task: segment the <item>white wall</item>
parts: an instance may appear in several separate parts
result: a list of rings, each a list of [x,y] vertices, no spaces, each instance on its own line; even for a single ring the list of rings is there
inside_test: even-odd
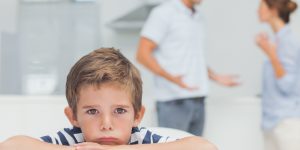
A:
[[[17,18],[18,8],[18,4],[17,0],[1,0],[0,3],[0,57],[1,59],[2,42],[1,43],[2,38],[2,34],[3,32],[7,32],[12,33],[16,31]],[[1,76],[1,70],[0,72],[0,78]],[[1,67],[1,63],[0,65]],[[0,83],[1,85],[1,81]]]
[[[6,139],[11,136],[16,135],[26,135],[35,137],[39,137],[46,134],[53,133],[66,127],[70,127],[71,126],[68,121],[64,114],[64,109],[67,104],[64,96],[11,96],[0,96],[0,116],[1,120],[0,129],[0,142]]]
[[[231,96],[255,95],[260,92],[260,78],[262,58],[262,54],[256,46],[254,42],[255,35],[258,33],[260,26],[257,20],[257,12],[256,12],[259,0],[235,0],[219,1],[214,0],[210,1],[204,1],[203,6],[207,22],[208,42],[208,49],[206,52],[208,59],[209,66],[218,73],[233,73],[240,76],[242,84],[239,88],[229,89],[212,84],[211,94],[220,96],[233,95]]]
[[[15,32],[16,28],[17,19],[18,7],[18,0],[1,0],[0,3],[0,32]]]

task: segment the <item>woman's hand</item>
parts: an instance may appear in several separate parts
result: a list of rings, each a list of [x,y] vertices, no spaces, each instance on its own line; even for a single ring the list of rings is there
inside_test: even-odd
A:
[[[268,57],[271,58],[275,56],[276,54],[276,47],[275,43],[270,42],[268,37],[266,33],[262,32],[260,33],[256,36],[256,42],[257,44]]]

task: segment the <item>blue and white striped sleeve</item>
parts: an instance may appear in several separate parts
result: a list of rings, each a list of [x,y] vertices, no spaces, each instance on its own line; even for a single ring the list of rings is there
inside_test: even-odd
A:
[[[164,136],[154,133],[151,131],[143,127],[141,128],[133,128],[131,138],[130,144],[149,144],[160,143],[164,143],[174,141],[178,139],[174,138],[173,138],[169,136]]]
[[[41,140],[48,143],[59,145],[64,145],[68,146],[73,145],[75,144],[84,142],[84,140],[81,129],[76,127],[72,127],[74,128],[65,128],[62,130],[57,132],[56,134],[52,135],[48,135],[40,137]]]

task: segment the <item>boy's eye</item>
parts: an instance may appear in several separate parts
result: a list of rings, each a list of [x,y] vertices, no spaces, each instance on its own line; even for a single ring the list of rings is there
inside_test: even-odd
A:
[[[124,110],[126,109],[121,108],[117,108],[116,110],[115,108],[115,113],[120,114],[122,114],[128,111]]]
[[[93,115],[98,113],[98,110],[94,109],[89,109],[88,111],[87,109],[87,114],[89,114]]]

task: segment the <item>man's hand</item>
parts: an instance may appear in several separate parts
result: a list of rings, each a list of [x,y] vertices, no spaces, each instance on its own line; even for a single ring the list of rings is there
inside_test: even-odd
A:
[[[240,85],[240,82],[236,81],[238,80],[238,76],[236,75],[221,75],[214,73],[215,72],[211,70],[213,69],[208,68],[208,75],[210,79],[222,85],[231,87]]]
[[[186,89],[190,91],[196,90],[200,88],[199,87],[195,87],[189,86],[185,83],[184,83],[182,79],[183,79],[183,75],[178,75],[180,76],[173,76],[171,81],[177,85],[184,89]]]
[[[238,80],[238,76],[234,75],[215,75],[213,79],[213,80],[222,85],[231,87],[240,85],[240,83],[236,80]]]

